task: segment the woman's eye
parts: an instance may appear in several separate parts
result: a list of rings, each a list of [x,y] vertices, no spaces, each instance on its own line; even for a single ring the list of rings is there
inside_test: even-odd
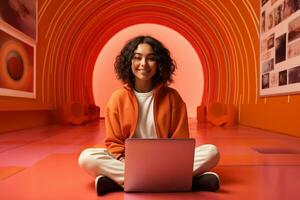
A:
[[[135,56],[132,58],[135,60],[141,60],[141,57]]]
[[[151,57],[147,59],[151,60],[149,61],[156,61],[155,57]]]

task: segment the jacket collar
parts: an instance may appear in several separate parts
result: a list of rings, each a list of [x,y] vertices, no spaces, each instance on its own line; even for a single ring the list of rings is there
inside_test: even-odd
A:
[[[155,86],[154,89],[154,94],[155,94],[165,86],[164,84],[159,84]],[[133,88],[128,85],[130,84],[125,84],[123,87],[127,90],[131,92],[133,92],[134,89]]]

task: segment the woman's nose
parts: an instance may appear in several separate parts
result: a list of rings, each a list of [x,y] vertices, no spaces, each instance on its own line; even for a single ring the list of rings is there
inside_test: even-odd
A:
[[[142,58],[140,64],[140,65],[144,66],[146,63],[146,58]]]

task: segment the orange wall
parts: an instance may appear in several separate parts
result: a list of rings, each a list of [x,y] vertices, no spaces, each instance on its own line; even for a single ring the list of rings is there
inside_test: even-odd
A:
[[[257,104],[245,104],[241,105],[240,111],[241,115],[240,122],[241,124],[258,128],[265,129],[277,132],[300,137],[299,117],[300,109],[300,99],[299,95],[291,96],[274,97],[260,98]]]
[[[250,88],[247,92],[251,94],[251,98],[247,101],[241,101],[243,102],[237,106],[239,106],[240,120],[240,124],[273,131],[290,135],[296,136],[300,136],[299,116],[300,110],[300,95],[298,94],[289,95],[275,96],[260,97],[259,95],[258,88],[251,87],[254,85],[258,85],[259,87],[258,76],[259,70],[255,71],[250,69],[248,74],[249,78]],[[254,58],[257,66],[259,62],[259,38],[253,33],[253,38],[252,44],[255,50],[255,56]],[[259,1],[252,0],[251,3],[252,6],[255,11],[255,17],[259,20]],[[250,30],[254,28],[260,29],[259,28],[258,24],[253,24],[249,23],[248,26]],[[253,68],[250,63],[249,68]],[[245,59],[248,56],[244,56]],[[243,11],[242,7],[240,10]]]
[[[47,95],[48,91],[44,89],[44,84],[43,75],[44,71],[47,66],[44,65],[44,52],[46,51],[45,42],[41,36],[44,34],[43,30],[39,26],[39,34],[37,47],[36,74],[36,99],[24,98],[20,98],[4,96],[0,96],[0,133],[10,131],[18,130],[26,128],[30,128],[44,125],[48,124],[55,123],[55,119],[53,118],[52,114],[54,107],[53,98],[47,102],[43,97],[46,92]],[[41,3],[43,1],[38,1]]]
[[[220,101],[236,105],[239,109],[240,124],[276,131],[287,134],[300,136],[300,127],[297,123],[300,104],[300,95],[294,95],[275,97],[258,97],[259,45],[259,1],[255,0],[231,1],[208,1],[204,0],[186,1],[162,1],[132,0],[128,1],[60,0],[40,0],[39,5],[39,40],[37,48],[37,100],[20,99],[16,98],[0,97],[0,110],[32,110],[50,110],[65,102],[74,100],[86,103],[94,103],[92,84],[93,70],[98,56],[102,49],[112,36],[125,28],[138,24],[147,23],[159,24],[173,29],[187,39],[197,53],[203,67],[203,76],[204,82],[202,104],[207,104],[214,101]],[[32,120],[39,124],[33,113],[28,115]],[[14,123],[9,119],[2,118],[5,123]],[[25,127],[25,125],[19,124],[17,128]],[[0,116],[8,114],[1,111]],[[45,120],[50,112],[46,111]],[[47,120],[42,123],[51,123]]]
[[[9,131],[13,131],[22,129],[29,128],[46,125],[47,124],[54,123],[53,114],[53,113],[48,110],[33,110],[31,111],[1,111],[0,114],[0,118],[1,124],[0,129],[0,133]]]

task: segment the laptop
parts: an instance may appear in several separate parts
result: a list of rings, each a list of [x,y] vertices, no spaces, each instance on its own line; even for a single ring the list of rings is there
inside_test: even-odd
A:
[[[192,187],[193,169],[195,145],[195,139],[140,139],[133,138],[125,140],[125,177],[124,188],[125,192],[168,192],[187,191],[191,191]]]

